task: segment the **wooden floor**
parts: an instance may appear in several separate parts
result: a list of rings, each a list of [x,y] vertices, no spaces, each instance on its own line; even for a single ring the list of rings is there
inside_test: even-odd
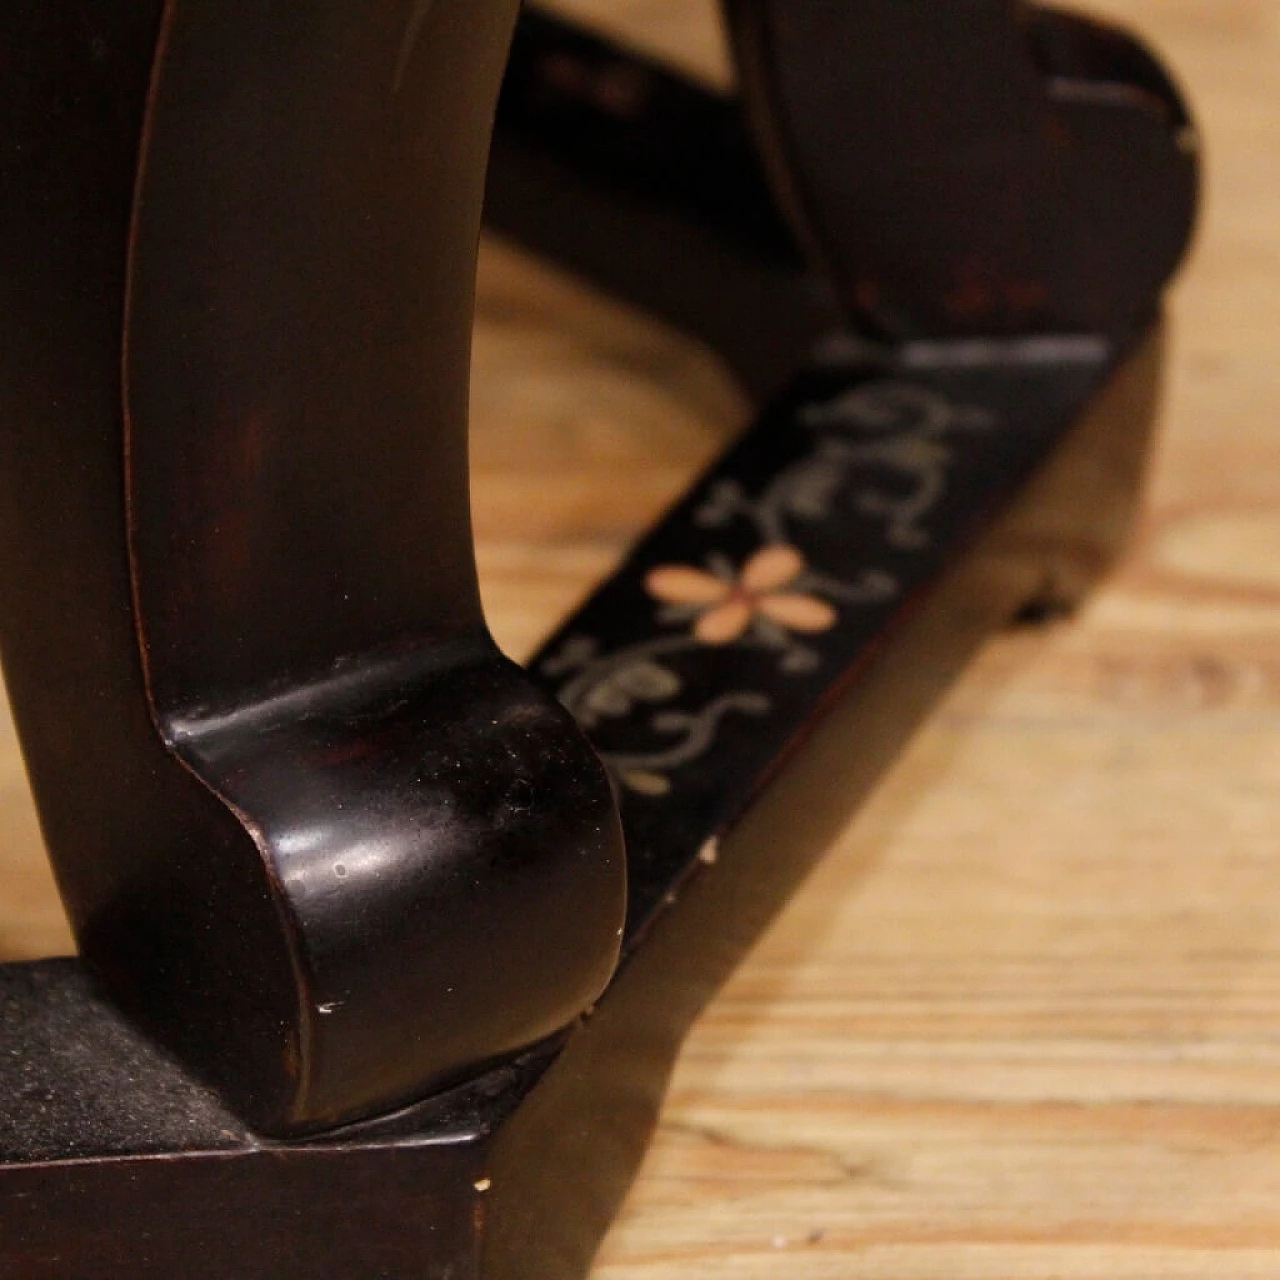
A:
[[[1000,638],[969,673],[689,1041],[650,1160],[600,1259],[595,1280],[1280,1280],[1280,0],[1110,0],[1099,7],[1143,27],[1166,51],[1193,95],[1209,141],[1210,195],[1200,246],[1175,295],[1172,374],[1144,520],[1125,562],[1077,620]],[[714,364],[695,349],[495,246],[485,247],[475,378],[476,519],[487,603],[501,641],[523,656],[740,423],[744,405]],[[0,722],[0,957],[36,956],[68,946],[7,723]],[[572,6],[714,75],[724,75],[708,0],[577,0]]]

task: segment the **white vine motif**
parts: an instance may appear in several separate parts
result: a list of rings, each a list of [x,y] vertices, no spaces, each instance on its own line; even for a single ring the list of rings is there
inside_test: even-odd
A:
[[[612,772],[629,789],[653,796],[669,794],[671,785],[668,773],[675,768],[691,763],[702,757],[714,742],[721,722],[731,712],[758,715],[767,714],[772,708],[771,700],[760,694],[740,692],[722,695],[696,712],[669,712],[653,717],[652,727],[656,732],[683,735],[677,743],[665,751],[637,754],[609,753],[607,762]]]
[[[601,657],[594,656],[594,642],[582,643],[581,638],[572,638],[557,656],[546,663],[543,669],[554,675],[577,669],[579,673],[558,691],[558,699],[585,729],[595,728],[604,720],[630,714],[636,701],[665,701],[679,695],[683,687],[678,675],[654,660],[697,649],[697,642],[687,633],[662,637],[632,646]],[[632,674],[638,671],[660,672],[662,697],[652,699],[637,691]]]
[[[670,661],[701,650],[734,647],[776,652],[782,674],[799,677],[819,669],[822,654],[797,636],[821,634],[837,626],[841,607],[859,607],[891,598],[900,590],[898,580],[885,567],[866,568],[851,582],[814,569],[790,540],[791,525],[831,520],[838,501],[850,501],[859,513],[882,520],[887,547],[914,550],[929,545],[926,520],[945,495],[954,452],[947,439],[953,432],[986,430],[995,420],[983,410],[955,405],[926,388],[890,381],[857,388],[800,410],[799,423],[820,435],[810,453],[782,470],[756,498],[731,479],[717,482],[693,519],[703,529],[725,528],[739,518],[754,526],[760,545],[740,566],[718,551],[706,554],[705,566],[661,565],[646,574],[645,589],[657,606],[655,621],[680,629],[603,654],[594,638],[573,634],[541,666],[547,676],[565,680],[557,696],[588,731],[648,707],[647,730],[668,741],[649,750],[600,753],[619,784],[637,794],[660,798],[672,790],[671,774],[700,760],[716,741],[721,725],[730,714],[768,715],[775,705],[765,693],[751,690],[725,690],[699,709],[665,709],[684,692],[684,683]],[[888,471],[912,485],[904,495],[871,484],[851,485],[851,477],[872,467]]]
[[[930,542],[923,522],[946,493],[947,472],[955,453],[946,440],[953,432],[989,429],[995,421],[985,410],[956,405],[928,389],[904,383],[884,382],[847,391],[825,403],[801,410],[800,423],[825,434],[813,452],[784,470],[760,497],[752,499],[736,481],[720,481],[695,518],[703,528],[725,527],[737,516],[753,522],[766,542],[785,541],[788,520],[817,521],[829,519],[851,472],[870,463],[915,481],[915,489],[902,496],[868,484],[853,490],[849,499],[863,515],[883,518],[888,544],[901,549],[919,549]]]
[[[598,728],[604,720],[627,717],[639,703],[656,704],[671,700],[683,692],[683,683],[675,672],[658,661],[705,647],[688,631],[640,643],[601,657],[593,657],[594,643],[575,636],[543,668],[549,672],[578,668],[577,674],[559,690],[558,699],[586,730]],[[772,701],[760,693],[741,691],[720,695],[698,711],[658,711],[650,717],[649,728],[658,735],[671,735],[670,743],[643,753],[599,753],[613,776],[625,787],[640,794],[659,797],[671,791],[668,771],[699,759],[713,743],[722,720],[732,711],[761,716],[772,710]]]

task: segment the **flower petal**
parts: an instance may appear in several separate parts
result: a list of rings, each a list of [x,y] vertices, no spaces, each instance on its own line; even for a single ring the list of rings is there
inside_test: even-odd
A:
[[[715,646],[729,645],[741,638],[749,626],[753,611],[749,602],[739,598],[734,598],[702,615],[694,629],[695,638],[703,644]]]
[[[689,605],[710,605],[725,601],[732,591],[731,586],[705,571],[686,566],[661,566],[650,571],[645,578],[646,589],[651,596],[666,603]]]
[[[742,589],[753,594],[775,591],[793,581],[806,568],[806,561],[802,554],[794,548],[783,545],[775,545],[760,550],[748,561],[742,572],[740,583]]]
[[[758,609],[771,620],[791,630],[806,633],[815,633],[827,631],[835,625],[838,619],[837,611],[827,602],[812,596],[800,594],[774,594],[763,597],[757,604]]]

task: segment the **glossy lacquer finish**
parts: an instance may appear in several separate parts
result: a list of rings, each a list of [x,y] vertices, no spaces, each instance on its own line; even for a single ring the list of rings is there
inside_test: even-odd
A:
[[[802,247],[780,211],[740,101],[534,6],[523,6],[500,99],[485,207],[486,226],[709,345],[753,396],[771,396],[783,387],[819,337],[844,322],[834,291],[821,273],[809,270]]]
[[[889,337],[1011,334],[1025,332],[1115,332],[1135,323],[1181,259],[1194,220],[1198,191],[1197,136],[1179,92],[1162,66],[1134,37],[1117,28],[1016,0],[956,0],[942,5],[898,0],[723,0],[741,71],[742,88],[775,183],[799,233],[827,270],[850,311],[872,330]]]
[[[494,649],[479,609],[467,501],[466,414],[475,253],[491,122],[516,7],[513,2],[204,4],[175,0],[139,32],[118,77],[136,135],[94,136],[95,118],[29,125],[42,165],[58,172],[79,129],[113,186],[114,215],[100,231],[72,213],[70,256],[92,237],[100,264],[74,282],[75,297],[101,292],[100,378],[83,413],[52,405],[42,427],[6,411],[7,479],[28,475],[5,509],[34,575],[101,593],[19,635],[20,611],[7,610],[6,659],[57,872],[87,960],[134,1015],[217,1083],[247,1118],[266,1131],[311,1130],[391,1108],[557,1032],[601,991],[615,962],[625,894],[620,834],[605,774],[571,718]],[[78,5],[4,19],[36,60],[35,32],[49,30],[72,51],[55,73],[83,77]],[[85,634],[109,628],[113,667],[65,660]],[[36,206],[48,195],[30,182],[26,253],[49,254]],[[56,554],[83,519],[89,552]],[[80,743],[101,737],[104,755],[88,775]],[[109,52],[131,25],[102,22]],[[67,691],[55,710],[44,701],[55,682]]]

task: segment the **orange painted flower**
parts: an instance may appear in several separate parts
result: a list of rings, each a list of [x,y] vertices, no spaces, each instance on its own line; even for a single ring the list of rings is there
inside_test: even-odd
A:
[[[705,571],[687,566],[664,566],[653,569],[645,579],[649,594],[663,603],[692,609],[698,614],[693,633],[700,643],[717,646],[732,644],[743,636],[758,616],[790,630],[803,633],[820,633],[835,625],[838,615],[830,604],[814,596],[788,589],[806,569],[806,560],[796,549],[782,544],[761,549],[745,564],[736,582],[728,582]]]

